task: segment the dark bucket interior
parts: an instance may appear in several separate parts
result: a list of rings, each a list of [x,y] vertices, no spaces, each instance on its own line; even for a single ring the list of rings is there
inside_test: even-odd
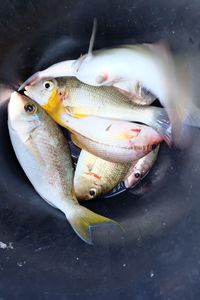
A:
[[[5,88],[1,88],[0,117],[0,252],[0,299],[122,299],[146,300],[153,299],[200,299],[200,212],[199,208],[200,148],[199,129],[193,129],[190,148],[183,150],[169,149],[166,145],[162,145],[158,160],[148,176],[133,190],[108,199],[99,199],[84,205],[99,213],[114,219],[123,225],[125,232],[118,232],[113,228],[104,228],[95,230],[94,234],[96,242],[95,247],[84,244],[74,233],[65,219],[64,215],[44,202],[36,193],[24,174],[18,163],[11,146],[7,126],[7,102],[4,94]],[[94,48],[98,48],[127,43],[155,42],[161,40],[167,40],[174,52],[182,52],[198,53],[200,45],[200,2],[196,0],[162,1],[95,0],[43,1],[34,1],[6,0],[1,3],[0,18],[0,82],[14,88],[34,72],[43,69],[56,62],[66,59],[76,58],[87,51],[94,16],[98,21],[98,32]]]

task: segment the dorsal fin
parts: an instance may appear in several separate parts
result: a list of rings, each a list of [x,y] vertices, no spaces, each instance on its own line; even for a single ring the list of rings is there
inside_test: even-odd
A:
[[[88,59],[92,57],[92,52],[95,40],[97,28],[97,20],[98,19],[94,18],[93,23],[93,25],[91,37],[90,39],[88,52],[86,60],[87,59]]]

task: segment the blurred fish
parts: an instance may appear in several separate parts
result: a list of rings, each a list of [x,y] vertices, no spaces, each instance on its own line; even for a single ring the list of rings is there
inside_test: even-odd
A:
[[[112,87],[95,87],[87,85],[74,78],[56,78],[58,79],[42,80],[33,85],[26,86],[25,90],[25,94],[37,102],[58,122],[61,114],[68,114],[79,118],[89,116],[95,116],[114,119],[131,121],[144,123],[150,126],[160,133],[168,144],[170,144],[171,138],[171,126],[165,109],[158,107],[148,106],[138,106],[128,102],[126,97],[114,88]]]
[[[74,181],[74,188],[76,196],[78,200],[90,200],[102,195],[107,192],[112,190],[117,184],[123,180],[128,171],[130,167],[130,163],[114,163],[106,161],[89,153],[89,152],[82,150],[80,155],[78,161],[75,172]]]
[[[156,161],[159,150],[159,144],[156,148],[146,155],[137,161],[136,163],[134,162],[130,168],[125,178],[124,183],[127,189],[128,188],[132,188],[144,178],[148,173],[152,167],[155,162]]]
[[[33,85],[40,81],[41,79],[50,78],[54,78],[64,76],[75,76],[74,68],[74,64],[75,60],[68,60],[66,61],[57,63],[51,66],[44,70],[36,72],[25,81],[18,89],[18,91],[20,91],[24,89],[27,85]]]
[[[8,108],[8,124],[11,140],[17,157],[22,167],[33,186],[40,196],[51,205],[59,209],[64,213],[74,230],[79,236],[83,240],[88,243],[92,243],[91,230],[91,226],[114,221],[94,213],[84,207],[80,206],[74,194],[72,186],[73,176],[73,168],[70,153],[64,137],[60,129],[42,108],[31,100],[15,92],[11,96]]]

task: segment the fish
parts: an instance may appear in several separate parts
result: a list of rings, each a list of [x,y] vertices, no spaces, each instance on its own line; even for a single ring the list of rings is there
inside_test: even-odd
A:
[[[74,189],[76,196],[79,201],[84,200],[91,200],[104,194],[110,191],[119,183],[123,180],[127,173],[130,168],[131,163],[113,163],[102,159],[86,151],[82,150],[79,157],[75,172],[74,179]]]
[[[12,93],[8,107],[8,125],[11,141],[18,160],[29,180],[38,194],[49,204],[55,207],[64,213],[67,219],[78,236],[84,241],[90,245],[92,242],[91,228],[94,226],[109,223],[115,223],[110,219],[99,215],[80,205],[74,193],[73,184],[73,178],[74,172],[69,149],[61,129],[39,105],[30,99],[16,92]]]
[[[106,119],[95,117],[91,117],[80,119],[72,117],[68,115],[65,120],[65,127],[72,132],[71,137],[72,141],[80,148],[85,150],[96,156],[108,161],[118,163],[128,163],[138,159],[144,156],[152,150],[163,141],[162,137],[153,129],[147,126],[129,122]]]
[[[165,109],[160,107],[148,106],[139,106],[129,102],[126,97],[114,88],[112,87],[96,87],[87,85],[72,77],[60,77],[62,78],[42,80],[33,85],[29,85],[25,87],[25,94],[37,102],[58,122],[61,114],[69,114],[74,117],[81,118],[90,116],[94,116],[112,119],[130,121],[144,123],[150,126],[163,136],[164,140],[169,144],[171,143],[171,126]]]
[[[129,170],[126,176],[125,175],[124,183],[126,188],[132,188],[136,186],[148,173],[152,167],[156,160],[158,155],[160,145],[159,144],[156,148],[140,159],[136,162],[133,163],[129,169]]]
[[[94,86],[115,86],[130,93],[139,81],[142,86],[148,89],[160,99],[162,100],[170,91],[166,91],[169,87],[166,77],[168,69],[163,60],[159,51],[156,51],[156,45],[140,44],[142,45],[125,45],[121,45],[115,48],[106,48],[94,51],[90,55],[86,54],[73,62],[74,67],[76,74],[76,78],[85,83]]]

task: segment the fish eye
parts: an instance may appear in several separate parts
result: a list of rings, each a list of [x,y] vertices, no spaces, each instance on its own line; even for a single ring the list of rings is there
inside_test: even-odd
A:
[[[96,196],[96,189],[95,188],[91,188],[89,191],[89,196],[92,198]]]
[[[54,83],[52,81],[48,80],[49,81],[44,81],[43,84],[43,86],[46,90],[51,91],[54,87]]]
[[[152,150],[156,149],[157,145],[158,144],[152,144]]]
[[[37,110],[37,108],[34,104],[30,103],[26,103],[24,106],[24,110],[29,114],[34,114]]]
[[[137,179],[141,177],[141,173],[138,171],[134,173],[135,178],[137,178]]]

